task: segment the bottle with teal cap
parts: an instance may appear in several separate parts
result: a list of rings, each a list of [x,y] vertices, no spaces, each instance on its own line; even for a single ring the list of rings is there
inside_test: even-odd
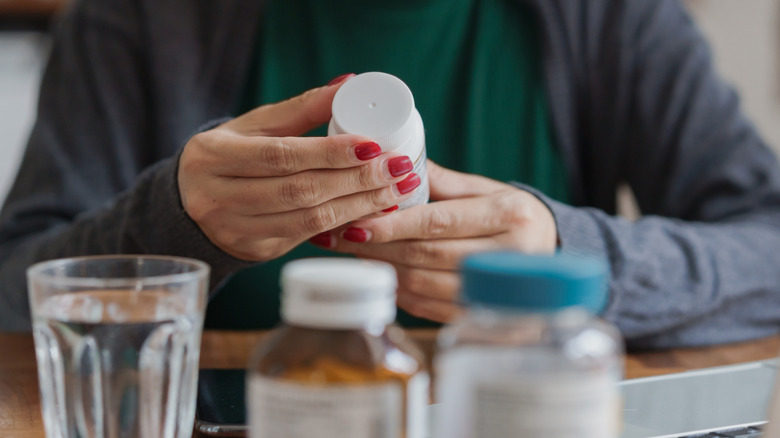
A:
[[[608,297],[606,263],[598,259],[568,255],[533,256],[512,252],[493,252],[470,256],[463,261],[461,299],[469,309],[463,317],[440,332],[435,366],[437,375],[436,400],[440,405],[435,416],[435,438],[493,438],[526,437],[564,438],[616,438],[619,434],[620,409],[618,386],[623,367],[623,344],[617,329],[597,316],[603,311]]]

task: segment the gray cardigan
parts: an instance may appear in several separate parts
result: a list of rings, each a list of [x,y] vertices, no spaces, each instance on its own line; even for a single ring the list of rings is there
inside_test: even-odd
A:
[[[659,347],[737,341],[776,333],[780,326],[780,170],[773,155],[739,109],[737,96],[714,72],[708,47],[682,5],[677,0],[512,0],[528,2],[537,14],[543,34],[544,67],[556,143],[566,159],[575,206],[561,204],[538,194],[555,214],[563,251],[601,255],[611,263],[610,302],[604,316],[618,325],[632,347]],[[76,3],[62,20],[42,87],[38,118],[17,179],[0,216],[0,329],[28,330],[30,322],[24,273],[29,264],[45,259],[88,254],[131,253],[173,254],[203,259],[213,266],[213,286],[248,263],[232,258],[212,245],[183,211],[176,187],[177,153],[199,126],[230,113],[244,83],[262,13],[262,2],[255,0],[84,0]],[[616,185],[625,182],[633,188],[645,217],[633,223],[614,216]]]

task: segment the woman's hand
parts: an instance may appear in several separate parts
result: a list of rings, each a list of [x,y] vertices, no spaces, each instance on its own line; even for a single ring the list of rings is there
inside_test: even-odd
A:
[[[318,236],[313,241],[334,250],[354,254],[360,257],[386,261],[394,265],[399,276],[398,305],[415,316],[446,322],[459,314],[461,310],[458,300],[460,285],[458,269],[463,258],[469,254],[490,250],[509,249],[532,253],[553,253],[557,245],[557,231],[553,215],[545,205],[532,194],[509,185],[479,176],[460,173],[440,167],[428,161],[432,200],[439,201],[375,218],[357,221],[337,230]]]
[[[211,241],[225,252],[243,260],[262,261],[277,258],[318,233],[338,227],[348,222],[398,204],[420,183],[417,175],[411,174],[412,164],[408,157],[382,153],[381,148],[369,138],[352,135],[302,138],[298,136],[328,121],[334,94],[348,76],[335,84],[311,90],[287,101],[261,107],[209,131],[194,136],[184,148],[179,162],[178,183],[184,209]]]

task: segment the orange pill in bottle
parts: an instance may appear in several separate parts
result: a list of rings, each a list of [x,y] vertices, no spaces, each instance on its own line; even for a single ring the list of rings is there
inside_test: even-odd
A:
[[[394,269],[389,264],[352,259],[329,258],[297,260],[286,265],[282,271],[282,316],[285,323],[256,348],[249,363],[247,402],[251,438],[287,437],[292,438],[365,438],[422,438],[426,433],[425,408],[428,403],[429,381],[422,354],[405,335],[402,329],[394,325],[397,280]]]

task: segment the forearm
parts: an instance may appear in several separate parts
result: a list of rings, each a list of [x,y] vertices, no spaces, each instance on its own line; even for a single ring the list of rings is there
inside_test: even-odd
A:
[[[757,212],[718,222],[691,222],[655,216],[645,217],[635,222],[609,215],[597,209],[572,207],[552,200],[536,192],[552,211],[557,225],[562,251],[601,257],[609,262],[611,273],[609,284],[610,299],[603,316],[617,325],[631,346],[637,348],[655,348],[739,341],[774,334],[780,329],[780,272],[772,261],[780,244],[780,211]]]
[[[172,158],[161,162],[142,173],[134,187],[117,197],[115,201],[100,209],[82,214],[72,221],[33,231],[29,229],[29,221],[52,222],[41,217],[21,216],[4,220],[2,232],[4,238],[0,248],[0,283],[4,286],[0,296],[0,330],[28,330],[30,324],[25,272],[30,265],[39,261],[56,258],[104,254],[153,254],[191,257],[206,261],[212,266],[211,288],[231,273],[250,264],[229,256],[211,244],[181,208],[176,182],[176,159]]]

